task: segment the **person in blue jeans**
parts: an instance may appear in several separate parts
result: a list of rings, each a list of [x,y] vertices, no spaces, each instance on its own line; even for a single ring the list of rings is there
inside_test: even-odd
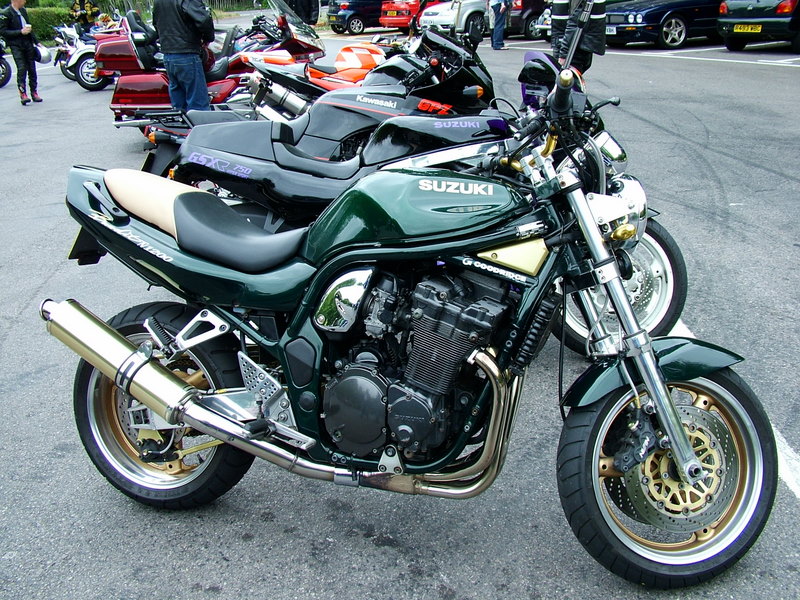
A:
[[[209,110],[210,106],[203,62],[204,46],[214,39],[214,28],[210,12],[202,0],[155,0],[153,7],[153,24],[159,36],[159,40],[169,83],[169,94],[171,103],[174,108],[185,111],[192,110]]]
[[[494,26],[492,30],[491,39],[492,50],[502,50],[506,49],[504,42],[504,33],[506,18],[506,12],[510,6],[510,0],[489,0],[489,8],[493,11],[494,19]]]

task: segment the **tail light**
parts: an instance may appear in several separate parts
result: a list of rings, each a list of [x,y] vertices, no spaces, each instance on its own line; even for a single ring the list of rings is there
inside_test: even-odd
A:
[[[522,8],[522,0],[513,0],[512,7],[512,9],[517,10],[521,10]]]
[[[345,10],[349,8],[349,2],[343,2],[339,4],[339,8],[342,10]]]
[[[797,4],[798,0],[784,0],[780,2],[776,8],[776,14],[791,14],[794,10]]]
[[[728,13],[728,8],[727,3],[723,1],[720,5],[719,8],[719,14],[722,15],[727,15]]]

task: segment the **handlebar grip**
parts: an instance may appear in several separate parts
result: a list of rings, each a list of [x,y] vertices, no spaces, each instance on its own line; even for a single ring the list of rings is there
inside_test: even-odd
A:
[[[566,116],[570,113],[572,107],[571,96],[571,92],[574,81],[574,74],[572,70],[568,69],[564,69],[560,73],[554,89],[550,96],[548,104],[552,118],[556,118]]]

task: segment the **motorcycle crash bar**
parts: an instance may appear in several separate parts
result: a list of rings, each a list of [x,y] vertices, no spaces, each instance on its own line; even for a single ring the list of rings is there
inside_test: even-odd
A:
[[[489,375],[493,393],[492,420],[488,427],[494,438],[475,465],[447,474],[419,475],[361,472],[316,463],[264,439],[255,439],[242,423],[220,414],[198,403],[202,392],[181,379],[152,356],[152,344],[145,343],[138,347],[76,301],[71,299],[58,302],[48,299],[41,303],[39,311],[45,321],[48,332],[168,423],[186,425],[301,476],[352,486],[362,486],[409,494],[421,494],[452,498],[468,498],[478,495],[492,484],[501,470],[513,420],[513,413],[521,385],[511,385],[511,398],[507,393],[508,387],[492,358],[483,352],[476,352],[472,360]]]

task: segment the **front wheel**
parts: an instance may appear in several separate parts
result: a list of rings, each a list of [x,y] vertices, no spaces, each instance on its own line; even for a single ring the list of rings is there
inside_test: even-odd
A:
[[[338,34],[342,34],[345,33],[346,29],[344,26],[338,25],[331,25],[331,29],[334,33]]]
[[[60,70],[62,74],[66,78],[71,81],[76,81],[77,77],[75,73],[72,69],[68,68],[64,59],[59,64]]]
[[[688,279],[685,263],[679,247],[667,230],[655,220],[648,219],[643,237],[630,254],[633,270],[631,278],[623,281],[630,302],[640,324],[652,336],[667,335],[679,319],[685,303],[688,290]],[[565,344],[575,352],[586,354],[586,343],[589,333],[589,328],[576,303],[570,299],[565,304],[565,317],[556,323],[554,334],[560,337],[561,324],[566,323]],[[598,286],[590,291],[594,305],[599,313],[609,306],[603,286]],[[615,313],[609,309],[602,321],[617,343],[619,336],[619,323]]]
[[[628,447],[622,441],[633,437],[629,430],[632,390],[616,389],[599,402],[571,410],[563,428],[558,451],[558,484],[561,503],[573,531],[587,551],[607,569],[637,584],[666,589],[694,585],[714,577],[736,563],[754,543],[767,522],[775,496],[778,476],[776,446],[770,423],[756,396],[736,373],[727,368],[694,380],[668,382],[671,395],[696,454],[706,472],[706,477],[692,487],[680,481],[669,450],[655,450],[625,473],[616,470],[614,455]]]
[[[144,504],[170,509],[191,508],[209,503],[229,490],[243,477],[252,463],[254,456],[186,427],[170,428],[157,421],[146,407],[114,385],[112,381],[81,359],[77,370],[74,388],[74,407],[76,424],[82,443],[95,466],[112,485],[128,496]],[[199,389],[215,389],[229,387],[241,387],[242,383],[236,355],[236,340],[232,337],[215,339],[195,347],[189,352],[164,362],[165,366]],[[149,317],[155,317],[160,324],[173,335],[185,326],[195,313],[184,305],[172,303],[150,303],[131,308],[114,317],[109,324],[136,345],[151,338],[142,323]],[[143,460],[143,448],[164,458],[157,460]]]
[[[469,16],[465,23],[465,32],[470,32],[475,26],[482,36],[486,34],[485,22],[484,21],[483,13],[476,13]]]
[[[76,80],[81,87],[89,91],[98,91],[106,88],[112,82],[112,78],[103,76],[99,77],[96,74],[96,65],[94,55],[90,54],[80,57],[73,68],[76,76]]]
[[[11,69],[10,65],[6,59],[0,56],[0,88],[4,87],[8,83],[11,78]]]

